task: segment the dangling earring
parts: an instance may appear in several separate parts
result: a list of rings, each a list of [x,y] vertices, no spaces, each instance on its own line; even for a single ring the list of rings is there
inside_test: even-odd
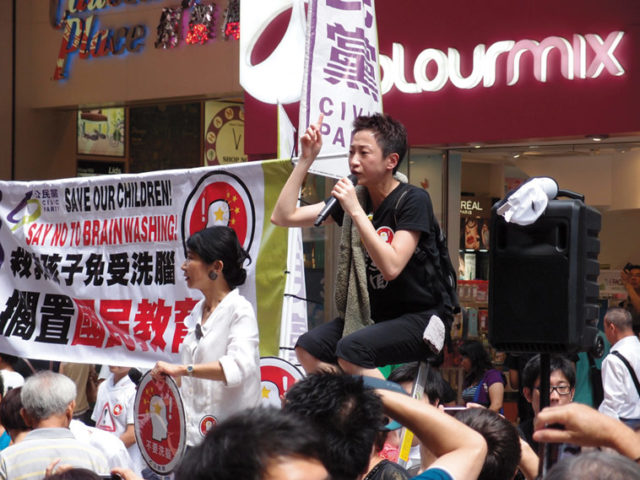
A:
[[[211,280],[216,280],[218,278],[218,274],[214,271],[210,271],[208,275]]]

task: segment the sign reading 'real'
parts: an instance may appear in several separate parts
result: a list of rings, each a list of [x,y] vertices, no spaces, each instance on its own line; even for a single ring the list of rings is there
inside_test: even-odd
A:
[[[380,90],[386,94],[395,85],[399,91],[409,94],[440,91],[448,82],[461,89],[471,89],[481,85],[488,88],[495,84],[499,56],[507,54],[506,69],[507,85],[512,86],[517,84],[520,79],[520,64],[530,58],[533,62],[533,76],[540,82],[547,82],[549,69],[556,65],[549,65],[549,54],[556,49],[560,55],[559,69],[563,77],[570,80],[598,78],[604,71],[613,76],[622,76],[626,72],[616,54],[624,35],[623,31],[613,31],[604,38],[596,34],[575,34],[571,40],[557,36],[547,37],[540,41],[527,39],[518,41],[508,40],[496,42],[488,47],[484,44],[477,45],[473,52],[473,68],[470,74],[465,77],[461,72],[461,54],[456,48],[448,48],[446,52],[433,48],[428,48],[421,51],[414,61],[413,70],[414,83],[405,79],[405,58],[404,45],[393,42],[391,57],[380,55],[380,64],[383,71]],[[435,68],[436,74],[427,75],[427,70],[432,63]]]

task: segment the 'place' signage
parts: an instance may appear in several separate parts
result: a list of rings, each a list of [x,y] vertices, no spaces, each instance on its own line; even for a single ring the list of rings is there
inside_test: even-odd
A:
[[[137,4],[141,2],[150,2],[154,0],[50,0],[50,21],[55,28],[64,30],[53,79],[58,80],[68,78],[70,63],[70,56],[76,54],[81,58],[100,57],[111,55],[121,55],[127,52],[138,52],[143,48],[147,30],[144,25],[124,26],[114,29],[100,29],[98,19],[94,13],[123,4]]]

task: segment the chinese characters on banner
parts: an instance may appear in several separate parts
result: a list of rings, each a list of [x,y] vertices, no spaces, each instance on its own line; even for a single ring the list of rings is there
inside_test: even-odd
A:
[[[229,225],[235,230],[241,243],[250,253],[252,261],[247,267],[247,281],[239,290],[254,304],[261,330],[261,348],[264,355],[278,352],[278,334],[286,265],[286,231],[265,223],[290,168],[287,162],[273,161],[230,166],[223,169],[204,168],[132,175],[107,176],[43,182],[0,182],[0,351],[23,357],[72,361],[82,358],[92,363],[146,367],[161,359],[177,361],[180,344],[191,326],[187,324],[188,315],[200,297],[200,292],[186,288],[180,269],[185,257],[185,241],[194,232],[211,225]],[[261,251],[269,252],[269,259],[262,264]]]
[[[305,70],[301,103],[299,132],[304,132],[309,125],[317,120],[321,112],[325,115],[321,132],[324,137],[321,155],[339,155],[340,158],[317,160],[311,168],[313,172],[336,177],[348,175],[347,155],[351,139],[352,122],[357,116],[382,112],[377,32],[374,0],[309,0],[308,32]]]

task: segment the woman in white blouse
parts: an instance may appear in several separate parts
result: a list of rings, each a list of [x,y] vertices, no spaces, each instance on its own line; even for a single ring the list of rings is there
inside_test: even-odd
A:
[[[194,446],[201,442],[209,429],[236,412],[258,405],[260,397],[259,340],[257,320],[251,303],[240,295],[236,287],[243,284],[246,278],[245,261],[250,260],[248,253],[242,248],[233,229],[214,225],[194,234],[187,241],[187,257],[182,267],[187,285],[202,292],[204,298],[197,303],[184,323],[189,329],[181,347],[181,357],[183,364],[177,365],[161,361],[157,362],[152,371],[153,378],[159,380],[169,374],[179,382],[187,421],[187,446]]]

